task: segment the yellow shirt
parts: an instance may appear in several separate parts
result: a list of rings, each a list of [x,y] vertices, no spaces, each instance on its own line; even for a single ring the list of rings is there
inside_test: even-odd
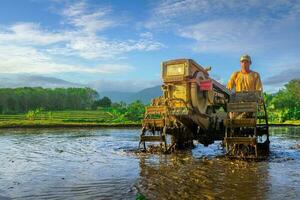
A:
[[[249,73],[245,74],[240,71],[237,71],[232,74],[228,82],[227,87],[227,88],[231,90],[232,90],[234,87],[236,92],[247,91],[262,91],[262,84],[260,79],[260,75],[257,72],[251,71]]]

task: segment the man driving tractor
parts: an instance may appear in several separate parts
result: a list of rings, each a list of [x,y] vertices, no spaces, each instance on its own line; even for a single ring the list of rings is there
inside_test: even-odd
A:
[[[227,88],[231,90],[235,89],[235,92],[250,91],[262,91],[262,84],[261,82],[259,73],[258,73],[254,71],[250,70],[251,61],[251,57],[248,55],[244,55],[240,57],[241,70],[233,73],[230,78],[227,85]]]
[[[250,56],[248,55],[241,55],[240,60],[241,70],[239,71],[234,72],[231,76],[228,82],[227,87],[228,89],[233,90],[235,89],[235,92],[252,92],[256,91],[260,92],[260,96],[261,95],[262,89],[262,85],[259,73],[258,73],[249,69],[252,62]],[[238,113],[232,113],[231,111],[230,115],[229,115],[231,119],[234,118],[239,118],[252,117],[253,113],[244,113],[246,112]]]
[[[269,138],[267,113],[262,94],[262,85],[259,73],[250,70],[251,58],[249,55],[244,55],[240,57],[240,63],[241,67],[240,71],[234,72],[229,79],[227,86],[228,89],[234,91],[227,104],[227,111],[229,115],[229,119],[226,120],[225,126],[227,127],[225,133],[225,145],[227,154],[231,156],[237,156],[252,158],[258,158],[259,156],[268,155],[269,149]]]

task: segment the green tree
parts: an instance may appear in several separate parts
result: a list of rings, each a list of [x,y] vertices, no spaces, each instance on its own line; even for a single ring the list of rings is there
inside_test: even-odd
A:
[[[55,88],[55,89],[36,87],[25,87],[21,88],[0,88],[0,110],[2,114],[11,113],[25,113],[31,110],[34,110],[42,108],[46,110],[81,110],[90,109],[93,103],[98,97],[98,93],[94,90],[90,88]]]
[[[292,80],[284,86],[284,88],[273,94],[266,94],[264,95],[267,106],[270,121],[274,121],[283,122],[287,120],[299,120],[300,118],[300,79],[295,79],[297,80]]]
[[[102,107],[106,108],[111,107],[112,103],[112,102],[108,97],[104,97],[100,99],[95,101],[94,102],[92,106],[92,109],[97,109],[98,107]]]
[[[136,101],[132,103],[127,107],[127,113],[126,111],[125,116],[128,120],[133,121],[139,121],[143,119],[145,110],[145,105],[140,102],[142,101]]]

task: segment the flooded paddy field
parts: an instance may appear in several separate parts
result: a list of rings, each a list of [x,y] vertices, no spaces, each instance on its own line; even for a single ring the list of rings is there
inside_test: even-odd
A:
[[[138,143],[140,130],[135,128],[127,129],[114,128],[34,129],[0,129],[0,200],[5,199],[134,199],[138,196],[144,196],[148,199],[300,199],[300,127],[271,127],[271,153],[268,161],[252,162],[225,159],[223,155],[223,151],[219,141],[208,147],[198,144],[191,150],[169,155],[155,154],[135,153]]]

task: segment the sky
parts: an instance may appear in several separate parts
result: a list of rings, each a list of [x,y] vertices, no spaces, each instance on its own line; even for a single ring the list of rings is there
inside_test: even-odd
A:
[[[232,72],[239,70],[239,57],[243,54],[249,54],[252,58],[251,69],[260,73],[265,92],[275,92],[291,79],[300,78],[300,0],[251,0],[247,1],[231,0],[117,0],[84,0],[80,1],[64,0],[1,0],[0,8],[0,83],[8,79],[12,82],[19,81],[21,77],[34,77],[40,79],[63,81],[80,85],[89,85],[101,91],[124,91],[133,92],[161,84],[160,65],[162,61],[180,58],[191,58],[203,66],[212,66],[211,76],[225,85]]]

